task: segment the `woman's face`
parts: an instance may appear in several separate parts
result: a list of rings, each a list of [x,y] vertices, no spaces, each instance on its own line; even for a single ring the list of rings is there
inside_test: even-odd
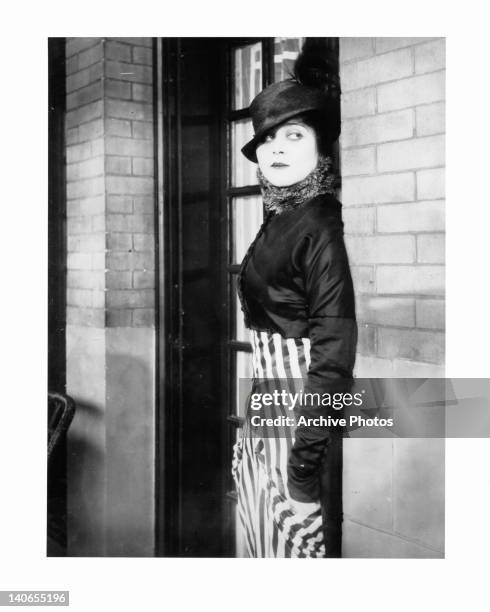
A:
[[[262,173],[269,182],[278,187],[290,186],[304,179],[317,165],[319,157],[315,131],[309,126],[296,119],[292,119],[269,132],[258,146],[256,152],[259,167]]]

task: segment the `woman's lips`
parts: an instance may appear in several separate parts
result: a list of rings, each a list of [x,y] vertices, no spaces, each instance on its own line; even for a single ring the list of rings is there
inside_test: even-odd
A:
[[[279,168],[288,167],[288,165],[283,163],[276,162],[271,165],[271,167],[275,168]]]

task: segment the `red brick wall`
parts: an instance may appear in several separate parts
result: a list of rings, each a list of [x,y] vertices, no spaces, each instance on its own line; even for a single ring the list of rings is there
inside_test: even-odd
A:
[[[342,195],[346,236],[356,288],[360,333],[358,375],[374,372],[407,375],[420,371],[419,364],[434,364],[426,372],[441,372],[440,366],[444,361],[444,140],[445,58],[444,39],[408,38],[341,38],[340,43],[340,69],[342,89],[342,119],[341,156],[343,183]]]

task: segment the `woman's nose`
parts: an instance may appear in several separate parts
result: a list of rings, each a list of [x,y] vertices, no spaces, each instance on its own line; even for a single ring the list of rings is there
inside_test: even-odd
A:
[[[284,151],[284,139],[281,138],[276,136],[273,141],[273,148],[272,146],[273,153],[283,153]]]

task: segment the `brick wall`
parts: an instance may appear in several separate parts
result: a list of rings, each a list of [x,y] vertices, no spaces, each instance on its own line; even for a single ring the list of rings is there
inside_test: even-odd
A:
[[[68,552],[72,555],[124,555],[144,556],[153,554],[154,508],[154,455],[155,365],[154,184],[152,40],[148,38],[71,38],[66,43],[66,77],[67,270],[67,391],[77,402],[77,412],[69,435]]]
[[[154,253],[152,56],[151,39],[75,39],[67,40],[67,136],[68,292],[68,323],[102,327],[152,327],[154,323]]]
[[[443,375],[444,349],[444,159],[445,39],[407,38],[342,38],[340,44],[340,69],[342,89],[342,118],[341,157],[343,183],[342,196],[347,244],[356,288],[360,338],[357,375]]]
[[[419,38],[340,38],[340,71],[342,90],[342,120],[341,155],[345,233],[355,284],[360,336],[356,373],[358,377],[407,377],[444,376],[444,97],[444,40]],[[344,509],[343,554],[348,557],[440,557],[444,555],[444,440],[416,439],[352,439],[344,439]]]

